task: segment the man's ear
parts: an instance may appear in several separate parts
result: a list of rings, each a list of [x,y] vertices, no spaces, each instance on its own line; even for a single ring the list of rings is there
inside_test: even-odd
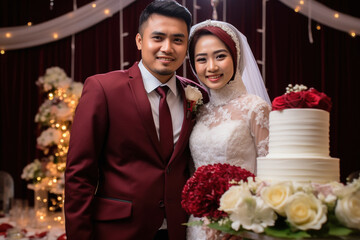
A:
[[[142,38],[140,34],[141,33],[137,33],[136,37],[135,38],[136,43],[138,51],[139,50],[143,49],[142,48]]]

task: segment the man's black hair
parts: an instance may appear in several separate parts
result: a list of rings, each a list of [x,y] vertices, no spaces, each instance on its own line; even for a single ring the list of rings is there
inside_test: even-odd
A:
[[[189,33],[192,21],[192,16],[188,9],[185,7],[181,5],[174,0],[156,0],[152,2],[142,11],[139,21],[139,26],[138,30],[141,35],[142,35],[143,31],[142,26],[148,19],[152,14],[157,14],[165,16],[172,17],[184,20],[187,26],[188,33]]]

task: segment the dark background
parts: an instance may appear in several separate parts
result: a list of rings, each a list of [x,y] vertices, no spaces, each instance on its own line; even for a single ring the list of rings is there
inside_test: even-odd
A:
[[[266,31],[266,85],[271,99],[284,93],[286,85],[300,83],[326,93],[333,101],[330,124],[330,156],[340,158],[341,172],[341,179],[344,183],[347,174],[360,169],[360,126],[359,121],[360,89],[360,36],[353,38],[347,33],[330,28],[321,24],[321,30],[316,30],[317,21],[312,21],[313,45],[308,41],[308,19],[276,0],[269,0],[267,4]],[[26,188],[27,183],[19,178],[25,165],[33,161],[40,154],[36,147],[36,139],[41,131],[33,120],[44,99],[35,83],[48,67],[59,66],[71,76],[71,37],[47,44],[30,48],[8,51],[4,55],[0,55],[0,169],[9,172],[15,180],[15,198],[27,198],[31,192]],[[120,69],[119,12],[103,21],[75,35],[75,64],[74,81],[83,82],[90,75]],[[0,0],[0,27],[25,25],[30,21],[35,24],[55,18],[73,10],[73,1],[54,0],[54,8],[50,11],[49,0]],[[235,26],[246,35],[256,58],[261,60],[261,35],[257,31],[262,22],[262,0],[227,0],[227,21]],[[124,60],[130,63],[127,67],[131,66],[133,62],[140,59],[140,54],[136,47],[134,39],[137,32],[138,18],[142,10],[151,0],[138,0],[123,10],[124,31],[130,34],[124,38]],[[352,0],[321,0],[320,2],[341,12],[360,18],[360,2]],[[202,8],[197,11],[196,23],[211,18],[212,10],[209,0],[197,0],[197,4]],[[91,0],[77,0],[77,8],[92,2]],[[193,0],[186,0],[186,6],[193,13]],[[219,20],[222,20],[222,0],[218,7]],[[187,76],[192,78],[190,71],[187,67]],[[177,73],[183,75],[182,67]]]

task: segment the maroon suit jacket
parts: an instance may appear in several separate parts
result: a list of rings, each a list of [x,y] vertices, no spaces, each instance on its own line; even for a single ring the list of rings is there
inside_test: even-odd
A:
[[[90,77],[86,80],[81,98],[77,108],[71,132],[70,144],[65,175],[65,211],[67,240],[85,240],[96,239],[107,240],[128,239],[141,240],[152,239],[166,216],[170,240],[185,239],[185,227],[181,224],[187,222],[187,216],[181,206],[181,191],[189,175],[189,165],[192,161],[188,145],[188,140],[195,120],[187,114],[185,94],[183,88],[189,84],[199,86],[196,82],[177,76],[178,87],[184,103],[184,119],[179,139],[169,162],[164,162],[160,153],[160,146],[154,123],[150,105],[139,69],[136,62],[130,69],[101,74]],[[204,100],[207,101],[207,94],[203,92]]]

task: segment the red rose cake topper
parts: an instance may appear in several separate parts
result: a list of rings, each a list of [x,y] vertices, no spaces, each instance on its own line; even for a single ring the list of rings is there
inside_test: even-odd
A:
[[[315,108],[324,110],[330,112],[332,105],[331,100],[325,93],[319,92],[315,89],[311,87],[308,91],[306,86],[297,84],[293,86],[289,84],[284,95],[275,98],[272,103],[272,110],[281,110],[291,108]]]

